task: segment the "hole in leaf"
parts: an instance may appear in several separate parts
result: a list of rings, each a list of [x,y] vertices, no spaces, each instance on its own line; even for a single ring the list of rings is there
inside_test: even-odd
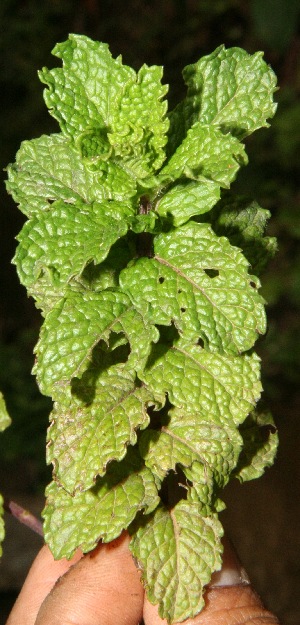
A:
[[[179,335],[178,331],[173,322],[170,326],[156,325],[156,326],[159,331],[160,335],[160,339],[158,343],[152,345],[151,351],[148,358],[146,369],[150,369],[155,365],[156,361],[163,357],[169,350],[175,342],[179,339]]]
[[[168,508],[172,508],[180,501],[187,498],[187,481],[185,476],[181,468],[177,464],[176,471],[170,470],[166,477],[164,479],[161,486],[160,492],[160,496],[163,502]]]
[[[182,289],[178,289],[177,293],[178,291],[178,294],[181,294],[182,293]]]
[[[127,362],[130,352],[130,346],[123,334],[117,334],[112,331],[108,345],[102,340],[94,347],[91,360],[85,372],[83,373],[81,378],[74,377],[71,382],[72,393],[86,405],[91,404],[95,397],[97,380],[103,372],[115,364]]]
[[[200,337],[197,342],[197,345],[201,347],[202,348],[204,348],[205,344],[204,345],[204,340]]]
[[[164,407],[159,410],[155,410],[154,406],[150,406],[147,410],[150,417],[149,429],[154,430],[160,430],[162,426],[167,426],[171,418],[169,414],[170,409],[174,406],[171,404],[167,395]]]
[[[186,312],[186,308],[185,307],[181,307],[180,309],[182,313],[185,313]]]
[[[211,278],[213,278],[219,276],[219,270],[213,269],[207,269],[207,268],[203,271]]]
[[[250,281],[250,283],[249,283],[251,287],[255,289],[256,287],[256,285],[254,281]]]
[[[104,341],[100,341],[99,346],[104,352],[110,352],[114,351],[121,346],[126,346],[127,356],[124,360],[116,360],[116,362],[126,362],[127,359],[130,352],[129,344],[126,337],[123,332],[118,333],[114,332],[111,332],[107,343]],[[116,356],[116,354],[113,355]]]
[[[96,291],[119,285],[118,278],[121,270],[126,267],[132,256],[131,246],[135,244],[132,240],[131,233],[129,233],[111,246],[109,253],[104,262],[95,265],[93,260],[86,266],[81,275],[79,281],[86,288]]]
[[[159,279],[159,283],[162,284],[164,283],[165,279],[163,276],[160,276]]]
[[[168,345],[172,344],[179,339],[179,333],[173,321],[170,325],[156,325],[157,329],[159,330],[160,336],[160,343],[168,344]]]

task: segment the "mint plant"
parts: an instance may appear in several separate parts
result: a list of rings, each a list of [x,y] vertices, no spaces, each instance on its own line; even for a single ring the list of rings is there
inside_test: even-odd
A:
[[[107,45],[74,34],[54,48],[54,54],[62,60],[62,67],[38,73],[45,86],[45,101],[61,132],[24,142],[8,172],[8,190],[28,219],[18,237],[19,245],[14,259],[20,279],[41,310],[44,320],[36,350],[35,374],[42,392],[54,400],[48,433],[47,462],[53,464],[53,476],[43,513],[45,539],[56,558],[71,557],[78,546],[86,553],[101,541],[110,542],[128,528],[134,557],[142,570],[142,578],[150,601],[159,604],[159,614],[170,622],[181,621],[198,613],[204,605],[203,592],[213,572],[221,567],[223,529],[217,515],[224,508],[219,493],[233,476],[242,481],[258,477],[273,460],[277,441],[271,417],[256,404],[261,396],[260,359],[252,349],[257,338],[266,331],[265,311],[258,276],[276,247],[275,240],[263,234],[269,213],[250,200],[233,196],[228,190],[240,167],[248,163],[243,140],[275,114],[276,77],[259,52],[251,56],[240,48],[227,49],[223,46],[183,70],[188,95],[168,115],[166,99],[167,86],[161,83],[163,68],[143,66],[138,73],[111,56]]]

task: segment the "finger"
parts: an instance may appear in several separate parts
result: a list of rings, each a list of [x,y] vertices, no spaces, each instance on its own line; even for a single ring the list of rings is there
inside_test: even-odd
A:
[[[83,556],[79,549],[75,556],[69,562],[65,559],[59,561],[55,561],[48,547],[44,546],[40,551],[33,563],[17,600],[10,615],[6,625],[34,625],[39,610],[42,603],[54,585],[58,578],[62,575],[75,563]]]
[[[278,625],[278,621],[275,616],[266,610],[263,606],[260,599],[251,586],[247,574],[239,562],[228,541],[224,541],[223,565],[221,571],[214,574],[210,584],[205,594],[205,608],[193,619],[189,619],[184,622],[184,625],[231,625],[236,622],[239,625]],[[158,607],[150,604],[148,600],[145,598],[143,614],[145,625],[167,625],[167,621],[160,618],[158,614]]]
[[[35,625],[116,625],[137,625],[141,619],[143,606],[144,593],[140,581],[140,577],[128,548],[129,539],[125,532],[120,538],[106,545],[101,545],[95,550],[84,557],[62,577],[58,581],[52,591],[46,598],[39,611]]]

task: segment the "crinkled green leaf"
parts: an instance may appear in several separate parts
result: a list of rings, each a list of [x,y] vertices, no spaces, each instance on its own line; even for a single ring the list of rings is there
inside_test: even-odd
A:
[[[119,290],[106,290],[98,293],[88,292],[71,292],[57,304],[55,308],[47,315],[41,331],[40,338],[36,348],[37,360],[34,370],[43,393],[54,396],[59,392],[59,387],[84,371],[91,360],[93,350],[101,340],[107,342],[111,332],[124,335],[130,344],[131,351],[130,360],[133,366],[140,368],[149,354],[151,342],[157,339],[157,332],[154,327],[149,325],[146,316],[137,311],[128,296]]]
[[[133,450],[129,449],[126,457],[122,462],[110,464],[105,477],[98,479],[94,487],[84,492],[78,492],[73,496],[53,481],[46,489],[47,500],[43,514],[45,539],[56,559],[64,557],[71,558],[78,546],[85,552],[89,551],[95,547],[100,539],[107,543],[118,536],[133,521],[138,511],[143,510],[147,513],[152,512],[159,503],[158,489],[159,484],[155,480],[150,470],[144,467],[138,454]]]
[[[115,112],[118,108],[123,95],[125,85],[135,77],[135,71],[127,66],[123,65],[121,57],[113,59],[107,44],[94,41],[85,36],[71,34],[66,42],[57,44],[52,53],[63,61],[63,67],[50,70],[45,68],[39,73],[39,77],[48,87],[44,92],[45,101],[51,113],[58,121],[63,132],[73,139],[87,130],[99,131],[109,127],[113,121]]]
[[[198,414],[199,421],[209,422],[221,426],[241,424],[259,399],[261,391],[259,359],[256,354],[233,357],[209,352],[197,345],[192,345],[181,340],[174,343],[172,347],[168,349],[162,343],[154,346],[145,373],[141,374],[145,382],[158,393],[167,393],[170,401],[173,405],[180,408],[190,415]]]
[[[180,145],[160,172],[160,179],[163,181],[173,181],[182,177],[198,180],[203,177],[216,182],[221,186],[227,188],[234,179],[239,168],[247,163],[247,157],[243,145],[234,137],[229,133],[224,135],[219,129],[211,125],[205,125],[200,122],[196,122],[188,131],[187,135]]]
[[[24,141],[16,157],[16,162],[8,167],[8,177],[7,188],[19,206],[20,210],[28,216],[40,215],[40,211],[49,211],[54,201],[60,199],[71,204],[79,202],[91,203],[109,199],[122,200],[136,194],[136,182],[118,165],[113,162],[103,164],[102,169],[95,170],[88,168],[78,153],[72,146],[69,140],[62,135],[53,134],[29,141]]]
[[[121,269],[125,268],[131,259],[132,251],[130,244],[126,237],[123,237],[112,246],[104,262],[97,264],[93,262],[89,263],[78,280],[79,285],[82,288],[94,291],[99,291],[114,287],[118,287],[119,283],[118,277]]]
[[[175,471],[177,463],[182,467],[190,467],[195,462],[201,463],[206,476],[210,473],[218,480],[218,484],[224,486],[236,464],[242,443],[242,439],[236,428],[229,426],[220,426],[211,419],[206,421],[196,412],[192,414],[180,408],[169,411],[169,422],[159,430],[147,429],[140,438],[139,445],[141,454],[144,458],[147,466],[162,480],[170,470]]]
[[[120,461],[125,456],[128,444],[134,445],[137,440],[136,430],[147,426],[150,420],[147,410],[147,406],[155,403],[153,395],[143,386],[137,384],[135,373],[121,363],[99,373],[93,389],[93,401],[85,402],[73,393],[69,400],[55,406],[51,415],[52,423],[48,433],[48,462],[53,461],[56,478],[65,489],[72,493],[76,489],[85,490],[91,487],[97,475],[104,475],[108,464],[113,460]],[[92,382],[91,377],[83,376],[82,383],[87,386]],[[81,386],[81,397],[83,391]]]
[[[155,604],[159,603],[159,615],[171,622],[182,621],[197,614],[204,606],[203,588],[210,580],[212,572],[220,568],[222,548],[220,538],[223,533],[222,527],[215,516],[203,516],[201,506],[195,502],[181,501],[170,511],[163,507],[158,508],[145,524],[138,529],[131,542],[130,548],[143,570],[142,577],[149,600]]]
[[[214,514],[220,512],[226,508],[225,504],[219,497],[220,488],[222,487],[228,482],[229,478],[225,473],[221,474],[201,462],[194,461],[190,467],[184,467],[183,472],[185,477],[188,481],[189,486],[184,486],[187,490],[187,500],[193,502],[200,503],[203,516]]]
[[[112,122],[112,131],[108,134],[109,141],[114,150],[114,154],[126,163],[126,167],[138,178],[143,178],[153,171],[160,168],[165,158],[164,147],[167,141],[166,133],[169,126],[169,122],[166,116],[167,102],[162,100],[168,89],[167,85],[161,85],[162,73],[162,68],[156,66],[148,67],[144,65],[138,73],[135,80],[126,84],[121,101]]]
[[[68,282],[72,277],[80,275],[91,260],[98,264],[106,258],[112,245],[128,231],[130,217],[134,216],[134,208],[127,202],[105,201],[101,203],[70,205],[58,200],[52,207],[51,211],[46,212],[27,221],[18,237],[19,244],[14,261],[18,267],[18,271],[21,282],[29,288],[46,274],[49,284],[59,286]]]
[[[85,268],[80,276],[76,276],[67,283],[53,283],[48,273],[41,274],[36,282],[27,288],[28,294],[35,298],[37,307],[41,310],[44,317],[61,301],[63,297],[68,296],[68,291],[93,291],[98,292],[119,286],[118,278],[120,270],[126,267],[131,257],[129,246],[127,241],[123,237],[112,246],[107,257],[102,263],[96,264],[92,261]]]
[[[267,222],[270,217],[270,212],[260,207],[258,203],[247,198],[225,194],[225,197],[213,208],[208,217],[204,219],[209,221],[218,236],[225,236],[229,239],[230,243],[242,249],[243,253],[249,262],[252,270],[257,275],[261,274],[270,260],[274,257],[277,249],[277,245],[275,237],[264,236]]]
[[[179,226],[186,222],[194,215],[199,215],[208,211],[216,204],[220,197],[220,185],[204,178],[196,182],[189,182],[178,184],[165,193],[157,203],[155,209],[160,216],[169,218],[174,226]]]
[[[130,221],[130,227],[132,231],[138,234],[144,232],[149,232],[153,233],[160,229],[158,223],[158,218],[157,214],[153,211],[152,211],[147,214],[138,214],[133,217]]]
[[[164,149],[169,122],[166,117],[167,103],[162,101],[169,87],[161,85],[162,68],[143,66],[137,74],[129,67],[122,64],[121,57],[113,59],[106,44],[92,42],[86,36],[70,35],[69,40],[56,46],[52,53],[62,59],[63,67],[50,70],[44,68],[39,74],[41,79],[48,87],[43,95],[51,113],[58,121],[63,132],[73,140],[83,159],[90,163],[100,167],[112,157],[123,163],[127,171],[136,178],[144,178],[160,167],[165,159]]]
[[[240,431],[243,441],[243,445],[238,464],[234,474],[241,482],[258,478],[264,473],[265,468],[269,467],[273,464],[278,444],[278,434],[270,411],[258,409],[252,412],[241,426]]]
[[[150,317],[156,324],[169,324],[173,321],[184,337],[194,341],[200,338],[208,349],[236,353],[249,349],[253,346],[258,334],[265,332],[265,317],[263,300],[257,291],[260,282],[248,274],[248,263],[238,249],[231,246],[227,239],[216,236],[208,225],[189,222],[182,227],[157,237],[154,246],[154,258],[141,258],[120,274],[121,287],[128,292],[140,306],[145,299],[150,305]]]
[[[0,432],[4,431],[11,423],[11,419],[8,414],[5,402],[3,395],[0,390]],[[4,515],[3,498],[0,492],[0,558],[2,555],[2,543],[4,539],[5,535],[5,529],[3,515]]]
[[[211,54],[200,59],[197,63],[187,66],[183,71],[183,76],[188,88],[186,99],[171,114],[171,137],[173,131],[178,140],[182,139],[188,129],[197,121],[219,127],[225,133],[229,132],[240,139],[250,134],[259,128],[268,126],[267,120],[275,115],[276,107],[273,101],[273,95],[276,90],[276,77],[273,71],[263,59],[263,52],[258,52],[250,56],[245,50],[238,48],[231,48],[227,49],[222,45]]]

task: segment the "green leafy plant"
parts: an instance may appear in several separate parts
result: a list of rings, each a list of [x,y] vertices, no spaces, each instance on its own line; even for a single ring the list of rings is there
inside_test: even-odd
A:
[[[71,557],[77,547],[89,552],[99,541],[110,542],[127,528],[131,535],[131,550],[142,571],[142,576],[150,601],[158,603],[161,616],[179,622],[199,612],[204,605],[203,591],[213,572],[221,567],[223,529],[217,515],[223,506],[218,494],[233,476],[243,481],[259,476],[273,460],[277,439],[271,417],[256,405],[261,395],[260,362],[253,349],[257,337],[265,332],[264,300],[260,294],[258,276],[275,250],[275,240],[263,234],[269,213],[250,200],[234,197],[228,190],[240,167],[248,163],[243,140],[275,114],[276,77],[258,52],[251,56],[242,49],[222,47],[183,70],[188,95],[167,115],[167,86],[161,83],[163,68],[143,66],[138,73],[111,56],[107,45],[72,34],[67,41],[56,46],[53,53],[62,60],[62,68],[40,71],[47,107],[59,123],[62,132],[23,142],[14,164],[8,166],[8,190],[28,219],[18,237],[19,244],[14,261],[22,282],[41,310],[44,320],[36,350],[35,372],[41,391],[55,401],[48,433],[47,458],[53,465],[53,480],[47,488],[47,502],[43,513],[45,539],[56,558]]]

